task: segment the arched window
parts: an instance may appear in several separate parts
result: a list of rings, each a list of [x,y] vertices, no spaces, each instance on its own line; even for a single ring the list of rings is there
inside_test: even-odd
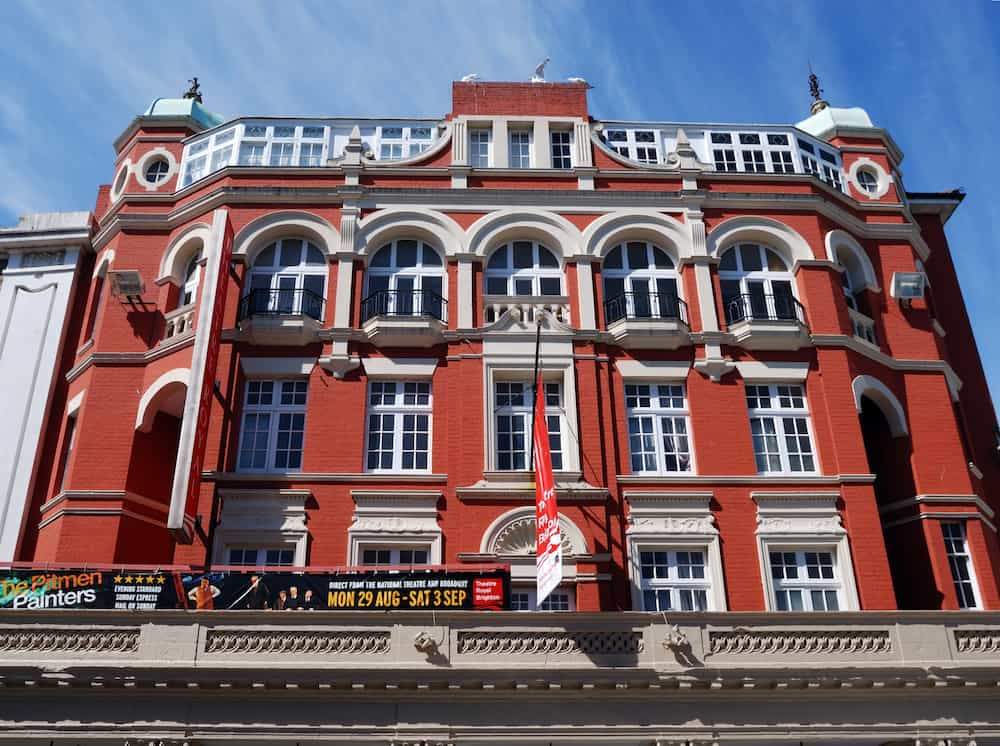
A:
[[[178,307],[183,307],[194,303],[197,297],[197,292],[201,275],[201,268],[200,264],[201,256],[201,251],[199,250],[192,256],[187,265],[185,271],[184,281],[179,298]]]
[[[841,249],[836,252],[837,263],[841,269],[841,282],[846,302],[849,308],[868,314],[867,308],[862,308],[863,297],[860,293],[864,286],[864,279],[863,272],[856,257],[850,251]]]
[[[318,320],[322,320],[327,267],[327,262],[323,253],[314,244],[299,238],[285,238],[270,244],[261,251],[254,262],[250,279],[249,310],[250,314],[274,314],[305,315]]]
[[[680,309],[675,264],[666,252],[651,243],[631,241],[614,247],[607,253],[602,266],[605,320],[608,324],[622,318],[680,318]]]
[[[366,282],[366,295],[362,305],[362,320],[366,321],[375,316],[384,315],[422,316],[427,315],[445,321],[445,305],[443,296],[445,275],[443,260],[437,250],[423,241],[411,239],[399,239],[385,245],[373,254],[368,266]]]
[[[549,249],[536,241],[514,241],[500,247],[490,256],[485,273],[485,294],[503,296],[562,296],[562,273],[557,256]]]
[[[798,303],[793,294],[793,277],[783,258],[770,248],[752,243],[743,243],[729,248],[722,255],[719,267],[719,275],[727,323],[732,323],[747,319],[770,320],[801,320],[798,311]]]

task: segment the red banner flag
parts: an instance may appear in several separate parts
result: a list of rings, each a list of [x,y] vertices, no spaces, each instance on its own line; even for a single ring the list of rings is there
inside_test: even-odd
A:
[[[562,562],[561,537],[545,410],[546,406],[544,387],[540,374],[537,380],[533,440],[533,448],[536,484],[536,586],[537,592],[536,605],[540,605],[559,585],[562,579]]]

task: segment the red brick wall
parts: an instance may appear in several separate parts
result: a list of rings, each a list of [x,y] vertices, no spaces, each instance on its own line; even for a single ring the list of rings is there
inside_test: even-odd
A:
[[[487,115],[491,116],[512,115],[587,117],[587,85],[580,83],[474,83],[452,82],[452,116],[467,115]]]

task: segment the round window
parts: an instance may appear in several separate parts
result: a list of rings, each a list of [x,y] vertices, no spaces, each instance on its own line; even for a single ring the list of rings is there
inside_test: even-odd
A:
[[[875,193],[878,189],[878,178],[871,170],[863,168],[857,171],[856,178],[859,185],[866,191],[870,193]]]
[[[147,182],[153,183],[157,183],[166,178],[169,172],[169,163],[164,159],[158,159],[150,163],[145,172],[145,178]]]
[[[123,166],[120,170],[115,182],[113,190],[115,196],[120,195],[123,190],[124,189],[128,173],[128,166]]]

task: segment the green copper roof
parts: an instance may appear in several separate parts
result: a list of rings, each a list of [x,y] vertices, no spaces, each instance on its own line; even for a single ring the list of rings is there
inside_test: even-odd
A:
[[[822,139],[838,128],[875,128],[867,112],[860,107],[844,108],[827,107],[797,124],[798,128],[814,136]]]
[[[195,100],[190,98],[157,98],[144,113],[143,116],[154,116],[172,117],[187,116],[192,118],[207,129],[218,125],[225,121],[224,117],[209,111]]]

